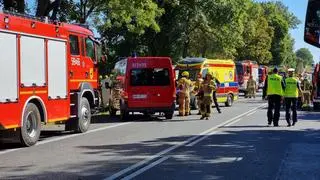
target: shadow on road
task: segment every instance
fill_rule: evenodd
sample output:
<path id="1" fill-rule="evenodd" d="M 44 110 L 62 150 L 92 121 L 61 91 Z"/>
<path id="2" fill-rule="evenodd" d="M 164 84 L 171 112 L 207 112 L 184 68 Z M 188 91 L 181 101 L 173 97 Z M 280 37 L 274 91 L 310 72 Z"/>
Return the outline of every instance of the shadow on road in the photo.
<path id="1" fill-rule="evenodd" d="M 292 144 L 320 144 L 320 129 L 300 129 L 298 130 L 273 127 L 269 127 L 250 125 L 248 126 L 232 126 L 230 130 L 226 130 L 222 133 L 214 134 L 209 136 L 203 141 L 191 147 L 183 146 L 170 153 L 170 158 L 161 164 L 146 172 L 146 176 L 140 179 L 165 179 L 169 177 L 172 179 L 190 179 L 274 179 L 279 173 L 282 159 L 286 157 L 289 150 Z M 94 156 L 96 160 L 98 156 L 100 161 L 88 161 L 78 164 L 66 164 L 62 173 L 48 170 L 37 174 L 23 177 L 25 179 L 65 179 L 99 179 L 117 172 L 130 166 L 176 144 L 182 143 L 192 136 L 177 136 L 175 137 L 161 138 L 133 143 L 104 144 L 100 145 L 77 146 L 83 152 L 78 156 Z M 304 115 L 299 117 L 301 122 L 308 121 L 311 117 L 314 120 L 319 120 L 319 115 L 313 116 Z M 7 176 L 3 178 L 16 179 L 22 178 L 17 176 Z M 244 130 L 243 128 L 258 128 L 256 129 Z M 130 174 L 141 167 L 138 167 L 129 173 Z M 1 171 L 7 167 L 0 166 Z M 198 135 L 198 139 L 204 137 Z M 157 161 L 155 158 L 152 162 Z"/>
<path id="2" fill-rule="evenodd" d="M 170 159 L 159 165 L 152 170 L 145 179 L 163 179 L 167 177 L 174 179 L 185 179 L 186 176 L 189 179 L 211 179 L 208 177 L 220 177 L 217 179 L 274 179 L 277 173 L 288 147 L 293 143 L 320 143 L 320 131 L 308 129 L 296 131 L 291 131 L 281 130 L 275 129 L 258 130 L 228 131 L 224 134 L 218 134 L 212 135 L 202 142 L 192 147 L 182 147 L 171 153 Z M 85 150 L 83 156 L 101 156 L 101 161 L 93 161 L 82 164 L 68 164 L 63 172 L 59 172 L 47 171 L 30 176 L 23 176 L 27 179 L 52 179 L 56 178 L 63 179 L 89 179 L 102 178 L 107 171 L 111 174 L 128 167 L 137 162 L 143 160 L 143 157 L 149 157 L 171 146 L 176 143 L 181 143 L 191 136 L 179 136 L 174 137 L 155 139 L 151 141 L 143 141 L 138 143 L 128 144 L 110 144 L 91 146 L 79 146 L 78 148 Z M 118 158 L 103 161 L 103 158 L 117 156 Z M 10 179 L 19 179 L 22 177 L 14 176 L 9 176 Z M 309 134 L 315 134 L 315 137 L 305 137 Z M 1 167 L 0 169 L 6 170 Z"/>

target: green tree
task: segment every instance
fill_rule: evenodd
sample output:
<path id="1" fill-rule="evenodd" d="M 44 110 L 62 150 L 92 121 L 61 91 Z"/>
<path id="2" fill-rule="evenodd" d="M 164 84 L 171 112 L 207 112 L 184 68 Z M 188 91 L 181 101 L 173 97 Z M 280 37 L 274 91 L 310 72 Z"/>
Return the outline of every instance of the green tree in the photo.
<path id="1" fill-rule="evenodd" d="M 285 38 L 281 41 L 280 48 L 280 56 L 282 60 L 282 65 L 289 67 L 295 68 L 293 67 L 295 67 L 297 63 L 297 59 L 294 50 L 294 45 L 295 41 L 294 40 L 291 36 L 290 34 L 287 34 Z"/>
<path id="2" fill-rule="evenodd" d="M 193 44 L 191 44 L 190 48 L 193 48 L 192 55 L 201 55 L 205 57 L 230 58 L 234 58 L 237 54 L 237 48 L 245 43 L 242 35 L 245 29 L 244 20 L 246 16 L 251 0 L 220 0 L 216 1 L 203 1 L 203 4 L 201 5 L 202 11 L 202 17 L 203 21 L 202 26 L 196 26 L 200 28 L 193 32 L 195 32 Z M 228 12 L 227 14 L 223 12 Z"/>
<path id="3" fill-rule="evenodd" d="M 308 65 L 312 65 L 314 63 L 313 59 L 313 55 L 311 53 L 309 49 L 305 48 L 302 48 L 296 51 L 296 56 L 301 59 L 301 60 L 303 63 L 304 67 Z"/>
<path id="4" fill-rule="evenodd" d="M 297 56 L 296 67 L 296 73 L 301 74 L 303 73 L 305 68 L 304 67 L 303 59 L 302 59 L 298 57 Z"/>
<path id="5" fill-rule="evenodd" d="M 270 51 L 273 37 L 274 35 L 273 27 L 269 26 L 268 20 L 265 18 L 264 13 L 262 6 L 258 3 L 253 3 L 251 4 L 244 22 L 245 26 L 243 36 L 244 40 L 244 44 L 238 48 L 238 54 L 237 59 L 241 60 L 242 59 L 249 59 L 257 61 L 260 64 L 268 64 L 272 59 L 272 55 Z"/>
<path id="6" fill-rule="evenodd" d="M 262 7 L 264 8 L 264 13 L 268 20 L 270 26 L 272 26 L 274 30 L 274 34 L 270 51 L 271 51 L 273 59 L 271 63 L 275 65 L 280 65 L 284 62 L 286 58 L 291 56 L 292 52 L 286 50 L 291 49 L 290 45 L 292 45 L 289 36 L 288 38 L 289 30 L 289 29 L 296 28 L 297 26 L 300 22 L 296 16 L 294 16 L 294 14 L 290 12 L 286 6 L 284 6 L 282 2 L 276 1 L 278 2 L 272 2 L 262 3 Z"/>

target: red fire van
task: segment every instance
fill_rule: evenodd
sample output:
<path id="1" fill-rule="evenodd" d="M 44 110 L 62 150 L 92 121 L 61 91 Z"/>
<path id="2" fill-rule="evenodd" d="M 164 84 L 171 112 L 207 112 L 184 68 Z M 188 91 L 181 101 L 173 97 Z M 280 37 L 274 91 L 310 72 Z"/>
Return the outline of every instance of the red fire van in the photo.
<path id="1" fill-rule="evenodd" d="M 116 78 L 121 80 L 122 95 L 120 101 L 120 108 L 121 120 L 127 119 L 130 112 L 138 112 L 146 114 L 152 114 L 158 112 L 163 113 L 166 119 L 172 119 L 175 107 L 175 77 L 171 59 L 168 57 L 130 57 L 119 61 L 116 63 L 115 68 Z"/>

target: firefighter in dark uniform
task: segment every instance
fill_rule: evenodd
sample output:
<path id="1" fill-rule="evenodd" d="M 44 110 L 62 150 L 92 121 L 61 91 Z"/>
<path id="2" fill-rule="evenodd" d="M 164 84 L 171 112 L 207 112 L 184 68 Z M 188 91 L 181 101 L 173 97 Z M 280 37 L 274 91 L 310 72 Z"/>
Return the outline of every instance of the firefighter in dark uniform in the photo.
<path id="1" fill-rule="evenodd" d="M 294 72 L 295 70 L 291 68 L 289 70 L 288 68 L 288 73 L 289 77 L 287 79 L 286 77 L 285 83 L 286 85 L 284 94 L 286 107 L 286 120 L 288 124 L 288 127 L 293 126 L 296 124 L 297 120 L 297 102 L 299 94 L 299 91 L 301 91 L 298 79 L 294 77 L 293 78 Z M 292 118 L 291 120 L 290 113 L 290 107 L 292 111 Z M 292 119 L 292 123 L 291 125 L 291 121 Z"/>
<path id="2" fill-rule="evenodd" d="M 217 109 L 218 113 L 221 113 L 221 110 L 217 100 L 217 96 L 216 95 L 217 89 L 220 85 L 220 81 L 215 77 L 214 77 L 212 73 L 213 79 L 213 80 L 215 83 L 216 84 L 216 88 L 213 89 L 213 93 L 212 96 L 215 107 Z"/>
<path id="3" fill-rule="evenodd" d="M 268 110 L 267 114 L 268 120 L 268 125 L 271 125 L 272 121 L 274 126 L 279 126 L 280 111 L 281 101 L 284 93 L 285 85 L 285 84 L 282 78 L 283 77 L 278 74 L 278 69 L 274 68 L 272 74 L 267 77 L 263 91 L 264 90 L 265 91 L 268 99 Z"/>

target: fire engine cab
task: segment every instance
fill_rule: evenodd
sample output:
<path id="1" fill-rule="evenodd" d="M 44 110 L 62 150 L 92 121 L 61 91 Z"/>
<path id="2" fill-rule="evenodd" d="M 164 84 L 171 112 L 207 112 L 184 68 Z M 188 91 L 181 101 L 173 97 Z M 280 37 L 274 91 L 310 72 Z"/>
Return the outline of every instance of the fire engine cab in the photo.
<path id="1" fill-rule="evenodd" d="M 259 66 L 257 62 L 248 60 L 243 60 L 245 61 L 240 61 L 236 62 L 236 67 L 238 79 L 239 87 L 239 92 L 241 92 L 245 94 L 246 96 L 247 90 L 247 82 L 252 74 L 253 78 L 257 83 L 257 87 L 258 87 L 259 79 Z"/>
<path id="2" fill-rule="evenodd" d="M 259 84 L 258 88 L 261 89 L 264 87 L 266 78 L 267 78 L 268 72 L 268 67 L 266 66 L 261 65 L 260 67 L 259 65 Z"/>
<path id="3" fill-rule="evenodd" d="M 315 68 L 314 69 L 312 84 L 313 82 L 313 102 L 314 108 L 315 110 L 319 110 L 320 108 L 320 64 L 316 64 Z"/>
<path id="4" fill-rule="evenodd" d="M 40 134 L 42 124 L 66 122 L 66 130 L 70 130 L 78 132 L 86 132 L 89 128 L 91 117 L 91 112 L 99 103 L 97 88 L 98 84 L 97 72 L 97 63 L 101 53 L 99 44 L 93 37 L 92 31 L 80 26 L 63 23 L 56 23 L 6 12 L 0 12 L 0 50 L 1 54 L 0 63 L 0 124 L 1 132 L 7 131 L 17 133 L 22 144 L 26 146 L 34 145 L 38 141 Z"/>

